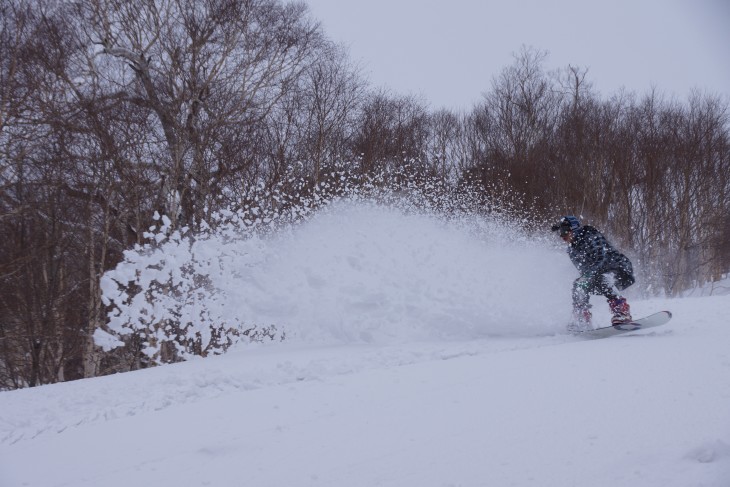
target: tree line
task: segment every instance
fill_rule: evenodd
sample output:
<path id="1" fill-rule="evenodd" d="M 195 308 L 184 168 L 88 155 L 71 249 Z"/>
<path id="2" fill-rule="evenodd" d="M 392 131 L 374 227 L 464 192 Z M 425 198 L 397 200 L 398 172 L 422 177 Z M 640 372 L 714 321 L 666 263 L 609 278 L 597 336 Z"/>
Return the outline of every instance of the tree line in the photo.
<path id="1" fill-rule="evenodd" d="M 572 66 L 553 71 L 545 69 L 547 53 L 526 46 L 515 54 L 513 63 L 485 83 L 485 96 L 468 111 L 432 110 L 426 100 L 372 87 L 344 49 L 329 40 L 304 3 L 283 3 L 278 0 L 7 0 L 0 5 L 0 287 L 0 389 L 11 389 L 99 375 L 129 368 L 138 351 L 126 350 L 130 365 L 100 355 L 92 334 L 108 320 L 100 291 L 100 276 L 121 261 L 125 250 L 144 243 L 146 230 L 163 214 L 173 228 L 195 233 L 219 209 L 267 197 L 267 187 L 298 195 L 311 192 L 342 166 L 372 183 L 374 175 L 397 170 L 455 189 L 475 183 L 486 196 L 519 195 L 518 204 L 527 205 L 535 228 L 549 229 L 548 221 L 564 214 L 577 214 L 600 227 L 634 259 L 645 292 L 673 295 L 722 277 L 730 270 L 730 125 L 726 97 L 694 90 L 684 101 L 665 97 L 655 88 L 642 95 L 624 91 L 604 97 L 593 89 L 586 69 Z"/>

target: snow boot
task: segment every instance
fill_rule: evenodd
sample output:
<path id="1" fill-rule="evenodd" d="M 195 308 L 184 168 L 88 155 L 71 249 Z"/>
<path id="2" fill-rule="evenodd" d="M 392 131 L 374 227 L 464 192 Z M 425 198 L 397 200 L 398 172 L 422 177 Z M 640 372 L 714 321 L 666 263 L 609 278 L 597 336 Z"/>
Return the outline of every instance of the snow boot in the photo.
<path id="1" fill-rule="evenodd" d="M 630 312 L 630 307 L 625 298 L 619 298 L 621 297 L 609 300 L 609 305 L 612 315 L 611 321 L 612 325 L 627 323 L 633 321 Z"/>

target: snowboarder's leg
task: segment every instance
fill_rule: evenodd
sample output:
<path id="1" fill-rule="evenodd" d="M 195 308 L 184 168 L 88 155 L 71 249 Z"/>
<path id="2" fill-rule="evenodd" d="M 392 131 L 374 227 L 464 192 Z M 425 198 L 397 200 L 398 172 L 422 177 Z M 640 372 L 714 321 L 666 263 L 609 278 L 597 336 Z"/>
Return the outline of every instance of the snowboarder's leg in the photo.
<path id="1" fill-rule="evenodd" d="M 624 270 L 620 270 L 615 272 L 615 285 L 618 290 L 623 290 L 629 287 L 635 282 L 635 278 L 632 273 Z"/>
<path id="2" fill-rule="evenodd" d="M 622 255 L 623 258 L 614 266 L 612 271 L 615 277 L 615 285 L 618 290 L 622 291 L 635 283 L 635 278 L 633 272 L 633 267 L 629 259 Z"/>
<path id="3" fill-rule="evenodd" d="M 591 322 L 592 316 L 590 310 L 590 292 L 593 286 L 590 279 L 582 277 L 575 280 L 573 284 L 572 294 L 573 306 L 573 323 L 569 328 L 571 331 L 584 330 L 592 328 Z"/>
<path id="4" fill-rule="evenodd" d="M 600 275 L 599 279 L 597 279 L 593 290 L 598 294 L 605 296 L 608 302 L 612 315 L 611 321 L 612 325 L 630 322 L 632 319 L 630 312 L 630 307 L 625 298 L 616 293 L 613 285 L 608 281 L 604 275 Z"/>

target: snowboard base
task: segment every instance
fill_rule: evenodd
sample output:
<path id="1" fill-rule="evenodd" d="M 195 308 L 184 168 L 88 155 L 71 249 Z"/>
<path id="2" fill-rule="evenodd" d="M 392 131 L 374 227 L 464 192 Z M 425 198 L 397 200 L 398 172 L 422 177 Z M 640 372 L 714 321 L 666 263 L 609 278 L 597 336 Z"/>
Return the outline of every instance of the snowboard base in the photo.
<path id="1" fill-rule="evenodd" d="M 575 335 L 588 338 L 601 338 L 608 337 L 625 333 L 654 327 L 663 325 L 670 321 L 672 314 L 668 311 L 661 311 L 646 317 L 617 325 L 598 328 L 590 330 L 586 330 L 573 332 Z"/>

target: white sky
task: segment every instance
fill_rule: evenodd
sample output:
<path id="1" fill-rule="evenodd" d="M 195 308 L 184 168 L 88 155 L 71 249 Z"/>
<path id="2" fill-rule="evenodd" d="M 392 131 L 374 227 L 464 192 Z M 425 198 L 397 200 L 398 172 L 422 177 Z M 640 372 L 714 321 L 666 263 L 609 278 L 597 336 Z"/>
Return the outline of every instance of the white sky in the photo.
<path id="1" fill-rule="evenodd" d="M 360 63 L 373 86 L 385 86 L 400 94 L 422 95 L 435 108 L 469 109 L 491 86 L 492 79 L 513 62 L 513 56 L 523 44 L 549 53 L 545 66 L 548 70 L 570 65 L 589 68 L 588 79 L 603 96 L 608 97 L 623 87 L 641 94 L 655 87 L 664 94 L 684 99 L 693 87 L 730 97 L 730 0 L 464 0 L 305 0 L 331 39 L 348 47 L 352 60 Z"/>

